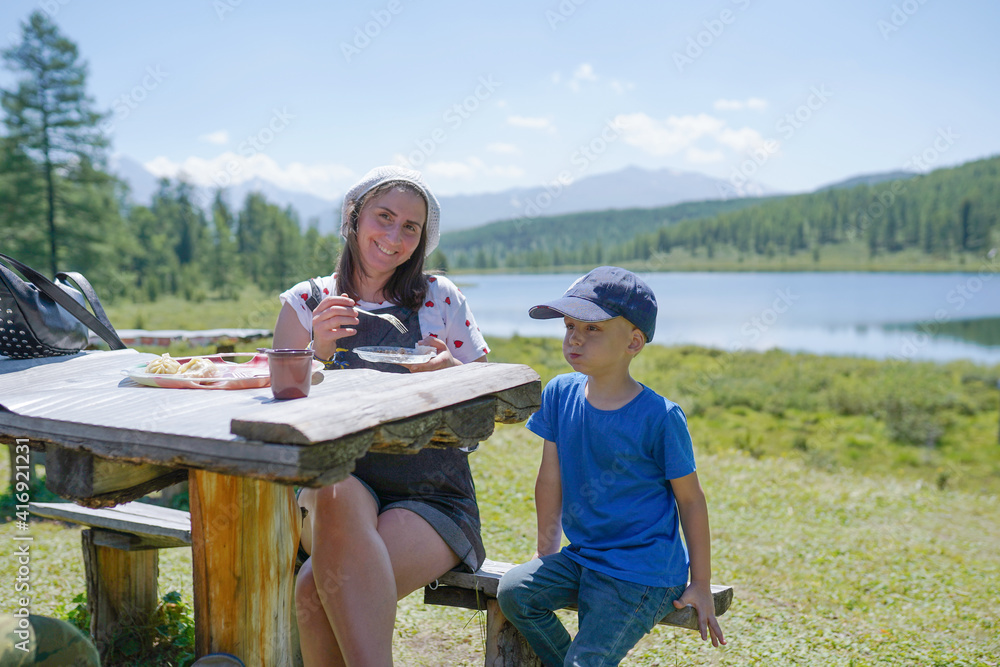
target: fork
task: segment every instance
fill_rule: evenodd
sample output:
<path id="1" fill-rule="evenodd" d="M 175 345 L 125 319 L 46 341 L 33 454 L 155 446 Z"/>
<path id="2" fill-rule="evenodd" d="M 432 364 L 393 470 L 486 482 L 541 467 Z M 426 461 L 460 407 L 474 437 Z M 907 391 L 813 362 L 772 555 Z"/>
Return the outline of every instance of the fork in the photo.
<path id="1" fill-rule="evenodd" d="M 370 312 L 355 306 L 355 310 L 359 313 L 365 314 L 371 316 L 380 318 L 388 322 L 401 333 L 407 333 L 408 329 L 398 318 L 393 315 L 386 313 L 378 313 Z"/>

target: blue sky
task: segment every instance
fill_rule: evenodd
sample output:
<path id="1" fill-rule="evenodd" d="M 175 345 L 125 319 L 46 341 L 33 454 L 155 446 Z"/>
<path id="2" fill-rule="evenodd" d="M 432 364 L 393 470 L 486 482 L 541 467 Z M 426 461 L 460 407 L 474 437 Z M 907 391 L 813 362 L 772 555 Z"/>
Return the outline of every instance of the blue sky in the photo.
<path id="1" fill-rule="evenodd" d="M 61 0 L 5 0 L 0 8 L 0 42 L 5 48 L 18 39 L 20 22 L 34 9 L 46 10 L 90 65 L 88 87 L 99 109 L 111 111 L 107 124 L 113 152 L 131 157 L 164 176 L 183 171 L 200 184 L 223 184 L 260 176 L 281 186 L 334 199 L 371 166 L 393 162 L 417 167 L 440 194 L 474 193 L 574 179 L 631 165 L 701 172 L 737 183 L 749 178 L 779 191 L 802 191 L 858 174 L 898 169 L 931 169 L 1000 153 L 1000 42 L 1000 3 L 983 0 L 845 0 L 836 3 L 748 0 L 621 2 L 586 0 L 437 3 L 396 0 L 351 2 L 235 0 L 179 0 L 152 2 Z M 4 70 L 0 85 L 10 87 L 13 77 Z"/>

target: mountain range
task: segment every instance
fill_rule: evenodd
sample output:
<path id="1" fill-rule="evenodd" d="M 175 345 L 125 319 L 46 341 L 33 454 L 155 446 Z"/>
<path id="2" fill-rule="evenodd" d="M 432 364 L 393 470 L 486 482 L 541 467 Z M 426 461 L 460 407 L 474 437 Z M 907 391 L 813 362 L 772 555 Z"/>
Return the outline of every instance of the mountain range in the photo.
<path id="1" fill-rule="evenodd" d="M 631 166 L 617 171 L 585 176 L 567 185 L 559 184 L 530 188 L 520 187 L 492 193 L 439 196 L 447 231 L 453 231 L 477 227 L 494 221 L 616 209 L 663 207 L 683 202 L 715 200 L 781 194 L 765 186 L 751 182 L 737 190 L 727 181 L 698 173 L 666 169 L 652 170 Z M 225 193 L 232 208 L 239 208 L 249 192 L 260 192 L 271 202 L 283 207 L 290 206 L 297 211 L 303 229 L 315 222 L 322 234 L 334 233 L 339 226 L 340 195 L 326 199 L 307 193 L 288 190 L 263 179 L 257 178 L 229 187 Z M 159 179 L 137 161 L 124 155 L 112 159 L 111 170 L 130 185 L 130 198 L 135 204 L 149 205 L 158 187 Z M 892 172 L 858 176 L 821 187 L 816 190 L 846 188 L 912 176 L 909 172 Z M 197 199 L 207 211 L 213 197 L 213 189 L 197 187 Z"/>
<path id="2" fill-rule="evenodd" d="M 443 196 L 439 197 L 449 231 L 476 227 L 494 221 L 524 217 L 536 217 L 597 210 L 660 207 L 682 202 L 775 194 L 773 190 L 751 182 L 738 191 L 727 181 L 696 173 L 668 169 L 650 170 L 632 166 L 618 171 L 583 177 L 567 185 L 559 184 L 531 188 L 519 187 L 493 193 Z M 226 192 L 230 205 L 238 209 L 249 192 L 260 192 L 271 202 L 283 207 L 290 205 L 298 212 L 303 229 L 316 220 L 320 233 L 332 233 L 339 224 L 340 195 L 327 200 L 308 193 L 289 191 L 259 177 L 228 188 Z M 112 161 L 111 170 L 129 184 L 131 201 L 148 206 L 158 188 L 159 179 L 138 162 L 126 156 L 117 156 Z M 207 206 L 213 199 L 213 189 L 197 187 L 197 200 Z"/>

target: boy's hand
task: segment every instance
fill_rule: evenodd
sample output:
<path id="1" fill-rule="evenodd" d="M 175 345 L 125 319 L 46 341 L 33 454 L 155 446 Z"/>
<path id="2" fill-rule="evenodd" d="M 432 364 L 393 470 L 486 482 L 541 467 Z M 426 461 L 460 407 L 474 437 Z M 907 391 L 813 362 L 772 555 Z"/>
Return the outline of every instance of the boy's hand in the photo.
<path id="1" fill-rule="evenodd" d="M 726 644 L 721 628 L 715 615 L 714 601 L 709 583 L 691 582 L 680 598 L 674 601 L 675 609 L 682 609 L 690 604 L 698 613 L 699 630 L 703 640 L 707 640 L 710 634 L 713 645 L 717 647 Z"/>

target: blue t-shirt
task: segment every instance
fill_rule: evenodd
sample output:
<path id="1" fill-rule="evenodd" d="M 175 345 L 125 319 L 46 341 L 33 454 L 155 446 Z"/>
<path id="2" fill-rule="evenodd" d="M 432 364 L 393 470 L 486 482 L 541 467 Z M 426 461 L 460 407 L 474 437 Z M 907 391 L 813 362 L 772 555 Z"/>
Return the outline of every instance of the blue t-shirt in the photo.
<path id="1" fill-rule="evenodd" d="M 587 376 L 578 372 L 555 377 L 544 389 L 540 409 L 526 422 L 527 429 L 557 445 L 562 486 L 562 526 L 570 544 L 562 550 L 566 556 L 583 566 L 626 581 L 661 587 L 687 584 L 689 557 L 680 535 L 679 516 L 669 480 L 684 477 L 696 469 L 686 418 L 680 407 L 643 385 L 641 393 L 626 405 L 610 412 L 592 407 L 585 396 Z"/>

